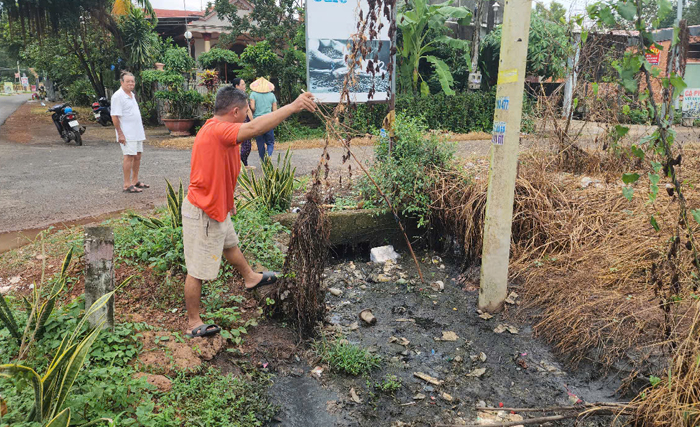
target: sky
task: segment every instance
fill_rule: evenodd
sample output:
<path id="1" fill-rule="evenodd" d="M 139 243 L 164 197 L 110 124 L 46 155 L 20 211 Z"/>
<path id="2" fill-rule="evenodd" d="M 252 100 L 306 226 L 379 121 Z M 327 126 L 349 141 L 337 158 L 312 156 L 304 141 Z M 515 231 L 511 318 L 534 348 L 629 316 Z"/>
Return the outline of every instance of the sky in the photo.
<path id="1" fill-rule="evenodd" d="M 192 10 L 199 11 L 207 7 L 209 0 L 151 0 L 152 6 L 157 9 L 166 9 L 181 10 L 185 9 L 185 5 L 187 10 Z"/>
<path id="2" fill-rule="evenodd" d="M 566 9 L 572 14 L 580 14 L 584 12 L 587 4 L 596 2 L 593 0 L 555 0 L 559 3 L 563 4 Z M 549 5 L 552 0 L 536 0 L 545 5 Z"/>

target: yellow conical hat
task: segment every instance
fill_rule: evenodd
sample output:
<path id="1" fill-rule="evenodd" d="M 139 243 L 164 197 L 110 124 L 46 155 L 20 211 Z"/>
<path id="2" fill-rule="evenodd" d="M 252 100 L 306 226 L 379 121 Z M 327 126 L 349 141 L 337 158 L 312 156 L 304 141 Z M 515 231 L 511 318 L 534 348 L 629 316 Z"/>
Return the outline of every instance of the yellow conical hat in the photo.
<path id="1" fill-rule="evenodd" d="M 266 79 L 261 77 L 259 78 L 250 85 L 250 89 L 255 92 L 260 93 L 268 93 L 274 91 L 274 85 Z"/>

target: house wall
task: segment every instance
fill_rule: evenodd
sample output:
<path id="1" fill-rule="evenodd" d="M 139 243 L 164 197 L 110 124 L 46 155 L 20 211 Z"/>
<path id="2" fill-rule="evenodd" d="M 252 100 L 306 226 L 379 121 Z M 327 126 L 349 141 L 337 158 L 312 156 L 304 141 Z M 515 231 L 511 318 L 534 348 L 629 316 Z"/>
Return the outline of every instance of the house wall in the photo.
<path id="1" fill-rule="evenodd" d="M 686 66 L 686 70 L 684 78 L 689 88 L 700 88 L 700 60 L 696 59 L 689 59 Z M 660 59 L 658 65 L 654 65 L 653 68 L 660 68 L 659 77 L 667 77 L 667 63 L 671 46 L 671 40 L 663 40 L 656 42 L 663 47 L 659 55 Z M 662 102 L 662 94 L 663 88 L 659 79 L 652 79 L 652 86 L 654 94 L 654 99 L 658 102 Z M 700 36 L 689 36 L 689 43 L 700 43 Z M 646 84 L 643 80 L 640 85 L 640 89 L 643 90 L 646 88 Z M 629 47 L 628 50 L 635 50 L 639 48 L 635 47 Z"/>

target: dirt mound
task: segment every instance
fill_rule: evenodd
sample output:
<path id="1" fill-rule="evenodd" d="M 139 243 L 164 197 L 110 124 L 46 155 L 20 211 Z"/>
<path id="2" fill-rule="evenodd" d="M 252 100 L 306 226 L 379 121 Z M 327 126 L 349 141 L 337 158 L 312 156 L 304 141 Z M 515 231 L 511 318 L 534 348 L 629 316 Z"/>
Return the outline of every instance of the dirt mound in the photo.
<path id="1" fill-rule="evenodd" d="M 138 357 L 138 362 L 144 371 L 166 375 L 171 375 L 177 371 L 192 370 L 202 365 L 203 361 L 208 361 L 214 358 L 225 346 L 225 341 L 220 335 L 204 338 L 194 338 L 184 341 L 181 336 L 169 332 L 153 331 L 146 331 L 141 334 L 140 341 L 142 342 L 144 351 Z"/>

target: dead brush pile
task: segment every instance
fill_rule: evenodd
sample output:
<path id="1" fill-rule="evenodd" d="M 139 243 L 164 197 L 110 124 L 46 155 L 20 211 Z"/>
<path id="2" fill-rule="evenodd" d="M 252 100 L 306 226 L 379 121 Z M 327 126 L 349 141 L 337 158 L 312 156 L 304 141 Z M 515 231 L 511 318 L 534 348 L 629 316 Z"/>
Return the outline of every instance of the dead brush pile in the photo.
<path id="1" fill-rule="evenodd" d="M 674 358 L 670 361 L 667 375 L 659 379 L 659 383 L 648 391 L 641 393 L 630 406 L 636 409 L 636 416 L 633 426 L 660 426 L 667 427 L 700 425 L 700 303 L 695 302 L 692 310 L 695 314 L 689 322 L 690 326 L 687 330 L 685 338 L 674 352 Z"/>
<path id="2" fill-rule="evenodd" d="M 307 200 L 300 214 L 293 227 L 288 251 L 283 268 L 284 275 L 279 286 L 275 292 L 274 297 L 279 303 L 272 311 L 281 310 L 287 318 L 295 321 L 302 336 L 311 336 L 318 322 L 322 322 L 325 315 L 324 292 L 322 288 L 322 276 L 327 261 L 330 244 L 330 223 L 321 206 L 320 184 L 315 183 L 307 194 Z"/>
<path id="3" fill-rule="evenodd" d="M 652 277 L 652 265 L 665 259 L 678 216 L 678 202 L 663 191 L 664 180 L 660 183 L 661 193 L 653 206 L 645 196 L 650 180 L 643 178 L 636 183 L 636 194 L 632 201 L 625 199 L 617 182 L 592 184 L 582 189 L 581 177 L 551 170 L 552 156 L 539 154 L 521 162 L 516 186 L 512 236 L 510 278 L 521 284 L 525 307 L 535 308 L 537 319 L 535 330 L 569 358 L 574 366 L 584 360 L 592 360 L 608 368 L 617 363 L 648 375 L 653 364 L 648 363 L 650 358 L 657 362 L 670 355 L 674 343 L 682 342 L 696 326 L 688 320 L 697 310 L 693 303 L 697 285 L 690 251 L 683 249 L 679 256 L 680 283 L 683 297 L 670 302 Z M 476 262 L 481 256 L 487 181 L 483 175 L 477 180 L 455 171 L 443 172 L 439 184 L 433 191 L 433 216 L 463 244 L 467 263 Z M 691 183 L 700 183 L 700 150 L 685 149 L 682 176 Z M 700 195 L 697 190 L 689 190 L 686 195 L 690 206 L 700 206 Z M 650 223 L 651 212 L 655 215 L 661 231 L 656 232 Z M 668 310 L 662 310 L 660 302 L 665 300 Z"/>

